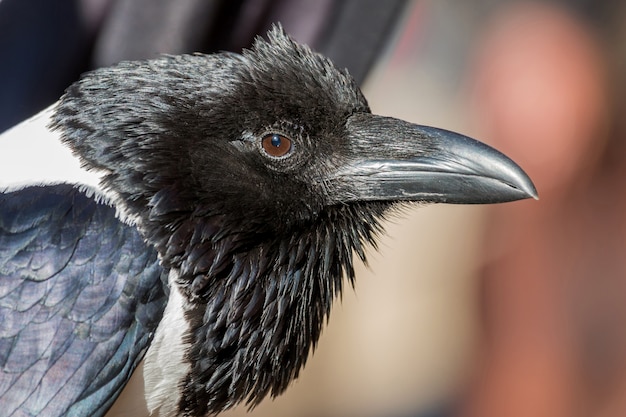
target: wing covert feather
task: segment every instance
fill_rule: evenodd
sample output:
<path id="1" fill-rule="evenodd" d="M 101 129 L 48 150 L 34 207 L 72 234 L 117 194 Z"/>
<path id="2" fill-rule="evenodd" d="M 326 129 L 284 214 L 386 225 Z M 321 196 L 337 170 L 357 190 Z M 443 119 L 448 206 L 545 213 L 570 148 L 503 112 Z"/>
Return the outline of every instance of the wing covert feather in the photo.
<path id="1" fill-rule="evenodd" d="M 136 229 L 118 220 L 112 207 L 97 203 L 79 190 L 69 185 L 43 186 L 0 194 L 0 405 L 4 415 L 17 416 L 103 415 L 116 398 L 145 352 L 162 316 L 166 300 L 165 275 L 158 261 L 156 251 L 145 243 Z"/>

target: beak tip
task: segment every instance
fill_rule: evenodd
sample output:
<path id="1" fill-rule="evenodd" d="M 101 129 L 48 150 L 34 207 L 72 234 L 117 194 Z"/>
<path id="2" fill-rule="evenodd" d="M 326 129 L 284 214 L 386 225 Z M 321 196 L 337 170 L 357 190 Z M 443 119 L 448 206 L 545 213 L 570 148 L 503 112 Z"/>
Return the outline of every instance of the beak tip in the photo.
<path id="1" fill-rule="evenodd" d="M 534 200 L 538 201 L 540 200 L 538 194 L 536 190 L 533 191 L 535 191 L 533 195 L 532 193 L 531 196 Z"/>
<path id="2" fill-rule="evenodd" d="M 530 178 L 527 173 L 522 170 L 519 166 L 512 161 L 510 161 L 508 165 L 514 167 L 514 177 L 513 186 L 523 193 L 522 199 L 527 199 L 531 198 L 535 200 L 539 200 L 538 192 L 533 182 Z"/>
<path id="3" fill-rule="evenodd" d="M 521 185 L 520 190 L 526 195 L 522 198 L 526 199 L 531 198 L 535 200 L 539 200 L 539 198 L 537 190 L 534 184 L 531 179 L 527 176 L 525 176 L 524 180 Z"/>

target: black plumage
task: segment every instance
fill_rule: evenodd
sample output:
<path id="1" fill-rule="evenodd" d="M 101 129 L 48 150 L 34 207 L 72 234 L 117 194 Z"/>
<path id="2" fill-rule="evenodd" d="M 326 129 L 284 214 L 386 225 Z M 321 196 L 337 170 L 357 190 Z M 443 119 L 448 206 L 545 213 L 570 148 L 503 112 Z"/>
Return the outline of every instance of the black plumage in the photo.
<path id="1" fill-rule="evenodd" d="M 373 244 L 384 214 L 400 200 L 463 203 L 490 203 L 537 196 L 531 182 L 512 161 L 487 146 L 457 134 L 372 115 L 365 99 L 349 74 L 334 67 L 330 61 L 293 41 L 276 26 L 267 41 L 261 40 L 242 54 L 168 56 L 146 62 L 128 62 L 90 73 L 69 88 L 53 111 L 51 127 L 88 170 L 99 174 L 98 191 L 71 191 L 79 201 L 89 195 L 115 207 L 121 220 L 115 227 L 139 231 L 145 246 L 134 244 L 132 248 L 149 254 L 155 249 L 160 263 L 159 279 L 151 278 L 157 294 L 169 293 L 170 305 L 151 316 L 156 320 L 164 313 L 153 350 L 162 350 L 171 332 L 168 316 L 179 315 L 182 335 L 176 347 L 184 374 L 163 373 L 155 383 L 176 392 L 170 397 L 153 399 L 152 410 L 167 415 L 200 416 L 221 411 L 245 400 L 253 406 L 269 394 L 278 396 L 298 374 L 318 339 L 333 302 L 346 281 L 354 281 L 353 255 L 365 260 L 364 245 Z M 132 369 L 144 353 L 129 348 L 126 366 Z M 93 399 L 94 409 L 103 410 L 112 400 Z M 108 393 L 113 399 L 125 381 L 115 381 Z M 147 360 L 155 370 L 161 366 L 149 352 Z M 146 326 L 144 340 L 153 338 L 154 327 Z M 125 312 L 130 318 L 140 311 L 134 306 Z M 169 277 L 162 288 L 161 276 Z"/>
<path id="2" fill-rule="evenodd" d="M 53 416 L 62 415 L 101 415 L 110 407 L 145 351 L 161 318 L 166 300 L 163 271 L 158 262 L 156 251 L 146 245 L 137 231 L 120 223 L 113 208 L 95 202 L 70 185 L 59 185 L 52 187 L 38 187 L 0 195 L 0 394 L 1 415 L 23 415 Z M 92 274 L 93 264 L 98 264 L 99 274 Z"/>
<path id="3" fill-rule="evenodd" d="M 104 187 L 115 191 L 149 243 L 159 251 L 164 267 L 178 270 L 177 282 L 191 303 L 185 314 L 193 330 L 186 336 L 192 345 L 188 357 L 193 370 L 184 383 L 183 408 L 197 415 L 224 409 L 248 397 L 254 404 L 270 392 L 280 394 L 297 375 L 319 334 L 335 295 L 341 290 L 343 270 L 353 280 L 352 250 L 364 257 L 361 241 L 371 242 L 387 203 L 351 204 L 326 209 L 332 185 L 319 181 L 324 164 L 342 163 L 341 153 L 347 145 L 343 125 L 350 114 L 369 111 L 366 100 L 348 74 L 336 70 L 330 62 L 285 38 L 277 29 L 273 43 L 260 42 L 242 56 L 233 54 L 164 57 L 155 61 L 125 64 L 90 74 L 68 90 L 55 114 L 54 125 L 65 132 L 65 138 L 91 168 L 107 170 Z M 259 153 L 256 138 L 272 131 L 294 139 L 295 156 L 289 159 L 269 158 Z"/>

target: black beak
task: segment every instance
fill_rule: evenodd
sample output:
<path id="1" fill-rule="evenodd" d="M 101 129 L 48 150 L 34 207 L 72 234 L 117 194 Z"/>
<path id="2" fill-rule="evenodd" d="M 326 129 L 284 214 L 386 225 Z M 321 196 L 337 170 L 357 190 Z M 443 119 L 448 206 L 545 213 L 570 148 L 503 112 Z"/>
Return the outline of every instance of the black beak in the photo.
<path id="1" fill-rule="evenodd" d="M 481 204 L 505 202 L 537 197 L 537 192 L 531 180 L 519 166 L 506 156 L 492 148 L 471 138 L 452 132 L 436 128 L 416 125 L 401 120 L 363 113 L 350 116 L 346 124 L 352 145 L 350 161 L 335 174 L 346 187 L 341 192 L 343 201 L 388 201 L 395 200 L 466 204 Z"/>

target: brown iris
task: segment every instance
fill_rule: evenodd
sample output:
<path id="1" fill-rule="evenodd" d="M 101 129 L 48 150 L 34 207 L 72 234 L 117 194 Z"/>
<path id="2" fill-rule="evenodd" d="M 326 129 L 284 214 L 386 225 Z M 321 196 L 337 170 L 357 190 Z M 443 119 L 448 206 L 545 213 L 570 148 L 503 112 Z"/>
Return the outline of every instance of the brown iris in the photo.
<path id="1" fill-rule="evenodd" d="M 292 145 L 290 139 L 280 134 L 273 133 L 267 135 L 263 137 L 262 142 L 262 146 L 264 150 L 269 156 L 276 157 L 283 157 L 291 151 Z"/>

